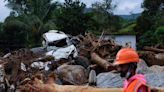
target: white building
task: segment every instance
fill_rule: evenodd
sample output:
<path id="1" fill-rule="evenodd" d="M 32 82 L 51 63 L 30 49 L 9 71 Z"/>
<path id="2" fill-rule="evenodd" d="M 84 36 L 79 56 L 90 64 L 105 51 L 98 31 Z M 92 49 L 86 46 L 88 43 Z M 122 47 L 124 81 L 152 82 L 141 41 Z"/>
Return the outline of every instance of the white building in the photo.
<path id="1" fill-rule="evenodd" d="M 136 47 L 136 35 L 128 35 L 130 34 L 126 35 L 127 34 L 123 35 L 103 35 L 103 39 L 109 40 L 107 39 L 113 39 L 116 43 L 125 47 L 129 46 L 134 49 L 138 49 Z"/>
<path id="2" fill-rule="evenodd" d="M 164 3 L 161 3 L 160 7 L 159 8 L 160 10 L 164 10 Z"/>

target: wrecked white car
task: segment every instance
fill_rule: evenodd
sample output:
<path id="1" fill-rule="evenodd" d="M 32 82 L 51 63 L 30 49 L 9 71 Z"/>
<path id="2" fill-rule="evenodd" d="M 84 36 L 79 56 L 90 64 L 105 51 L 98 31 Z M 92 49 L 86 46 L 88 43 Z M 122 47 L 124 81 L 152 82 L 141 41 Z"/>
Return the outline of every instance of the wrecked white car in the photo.
<path id="1" fill-rule="evenodd" d="M 55 59 L 55 61 L 57 61 L 61 59 L 68 59 L 70 57 L 74 58 L 76 57 L 78 53 L 75 46 L 72 44 L 68 36 L 64 33 L 60 31 L 55 30 L 51 30 L 48 32 L 43 34 L 43 39 L 44 39 L 42 43 L 43 45 L 43 47 L 45 47 L 47 51 L 46 55 L 52 55 Z"/>

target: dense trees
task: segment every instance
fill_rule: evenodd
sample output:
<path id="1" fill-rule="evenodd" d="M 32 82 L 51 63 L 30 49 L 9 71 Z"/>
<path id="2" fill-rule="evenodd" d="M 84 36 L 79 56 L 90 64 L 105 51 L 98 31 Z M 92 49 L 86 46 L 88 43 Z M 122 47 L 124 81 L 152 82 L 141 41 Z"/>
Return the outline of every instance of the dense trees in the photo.
<path id="1" fill-rule="evenodd" d="M 120 24 L 121 18 L 119 16 L 113 15 L 112 10 L 113 12 L 113 10 L 116 6 L 111 4 L 112 0 L 104 0 L 101 2 L 96 2 L 93 4 L 92 5 L 92 12 L 89 13 L 92 15 L 91 18 L 92 21 L 91 21 L 89 30 L 94 33 L 100 34 L 103 31 L 107 33 L 115 32 L 119 32 L 118 31 L 121 27 L 121 22 Z"/>
<path id="2" fill-rule="evenodd" d="M 66 33 L 73 35 L 83 34 L 87 31 L 100 33 L 103 31 L 113 32 L 120 28 L 120 25 L 118 21 L 121 19 L 117 16 L 112 15 L 112 9 L 111 0 L 105 0 L 101 3 L 96 2 L 98 3 L 93 4 L 93 6 L 90 11 L 86 11 L 88 9 L 84 3 L 80 2 L 80 0 L 67 0 L 63 3 L 55 2 L 52 0 L 5 0 L 9 2 L 6 6 L 10 8 L 12 10 L 9 17 L 7 17 L 2 25 L 0 34 L 2 35 L 0 38 L 0 44 L 4 44 L 0 47 L 2 48 L 6 48 L 13 49 L 25 47 L 32 47 L 41 46 L 41 37 L 43 33 L 48 31 L 49 30 L 53 29 L 57 29 L 65 32 Z"/>
<path id="3" fill-rule="evenodd" d="M 55 17 L 56 15 L 56 17 L 55 21 L 54 21 L 57 26 L 58 29 L 65 32 L 66 33 L 74 35 L 83 34 L 84 34 L 87 29 L 87 24 L 89 20 L 89 16 L 88 15 L 84 13 L 84 11 L 86 7 L 86 5 L 77 0 L 73 1 L 74 0 L 65 0 L 65 2 L 62 6 L 61 4 L 60 11 L 61 12 L 56 12 Z"/>
<path id="4" fill-rule="evenodd" d="M 57 2 L 52 3 L 52 0 L 13 0 L 9 0 L 7 6 L 8 7 L 12 9 L 12 11 L 9 17 L 7 17 L 2 25 L 2 28 L 0 40 L 1 47 L 4 51 L 6 49 L 10 50 L 19 48 L 41 46 L 41 37 L 43 33 L 51 29 L 55 29 L 56 27 L 56 26 L 53 22 L 53 13 L 56 8 L 57 8 L 58 4 Z"/>
<path id="5" fill-rule="evenodd" d="M 53 29 L 57 29 L 69 34 L 74 35 L 83 34 L 86 32 L 91 32 L 97 34 L 101 34 L 103 30 L 106 33 L 126 33 L 128 32 L 137 33 L 139 44 L 137 44 L 141 47 L 145 45 L 153 45 L 159 43 L 164 45 L 163 37 L 164 15 L 163 11 L 159 9 L 161 4 L 164 3 L 164 0 L 144 0 L 143 6 L 144 10 L 141 15 L 137 20 L 130 21 L 124 20 L 118 16 L 113 15 L 112 11 L 116 6 L 111 4 L 112 0 L 104 0 L 101 2 L 97 2 L 93 4 L 91 8 L 87 8 L 86 5 L 78 0 L 65 0 L 65 3 L 54 2 L 54 0 L 4 0 L 9 2 L 6 6 L 12 10 L 9 16 L 5 19 L 4 23 L 0 23 L 0 45 L 1 49 L 5 49 L 10 50 L 24 47 L 28 48 L 39 46 L 41 46 L 42 34 L 47 31 Z"/>
<path id="6" fill-rule="evenodd" d="M 138 45 L 139 47 L 143 47 L 145 45 L 154 45 L 158 43 L 163 44 L 164 44 L 164 42 L 161 40 L 159 39 L 163 39 L 162 37 L 164 36 L 158 36 L 161 34 L 158 34 L 159 29 L 164 26 L 164 11 L 160 9 L 161 4 L 164 3 L 164 1 L 162 0 L 144 0 L 144 2 L 142 6 L 144 9 L 144 11 L 143 11 L 141 16 L 137 19 L 137 24 L 135 28 L 135 30 L 138 34 L 138 39 L 139 43 Z M 163 31 L 164 31 L 164 30 L 160 30 L 160 32 Z"/>

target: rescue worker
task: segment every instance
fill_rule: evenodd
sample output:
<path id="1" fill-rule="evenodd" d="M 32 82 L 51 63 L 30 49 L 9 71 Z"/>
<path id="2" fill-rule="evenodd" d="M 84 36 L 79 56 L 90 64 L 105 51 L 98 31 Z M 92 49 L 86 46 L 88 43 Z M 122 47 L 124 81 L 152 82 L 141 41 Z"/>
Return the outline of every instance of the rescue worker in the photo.
<path id="1" fill-rule="evenodd" d="M 150 90 L 148 86 L 146 84 L 146 79 L 145 81 L 144 75 L 140 74 L 136 74 L 136 72 L 135 72 L 137 67 L 137 63 L 141 60 L 139 60 L 139 56 L 136 51 L 131 48 L 124 48 L 122 49 L 118 52 L 116 56 L 116 60 L 114 61 L 114 65 L 116 65 L 117 69 L 120 73 L 120 76 L 125 78 L 124 85 L 124 92 L 150 92 Z"/>

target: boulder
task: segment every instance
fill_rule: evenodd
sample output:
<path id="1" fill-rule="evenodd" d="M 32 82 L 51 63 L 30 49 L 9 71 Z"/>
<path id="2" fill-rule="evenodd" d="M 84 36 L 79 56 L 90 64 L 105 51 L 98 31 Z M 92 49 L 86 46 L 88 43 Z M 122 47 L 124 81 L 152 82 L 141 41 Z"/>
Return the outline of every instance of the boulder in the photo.
<path id="1" fill-rule="evenodd" d="M 79 65 L 64 65 L 66 64 L 62 65 L 57 68 L 57 73 L 59 77 L 63 82 L 63 84 L 70 84 L 79 85 L 86 84 L 88 81 L 87 76 L 88 78 L 88 73 L 86 69 L 83 67 Z"/>
<path id="2" fill-rule="evenodd" d="M 164 66 L 154 65 L 150 67 L 150 70 L 154 72 L 155 73 L 164 72 Z"/>
<path id="3" fill-rule="evenodd" d="M 137 67 L 136 71 L 138 74 L 142 74 L 153 73 L 153 72 L 148 66 L 144 60 L 140 59 L 140 61 L 137 65 Z"/>
<path id="4" fill-rule="evenodd" d="M 147 84 L 154 87 L 164 87 L 164 72 L 160 72 L 162 73 L 153 73 L 145 74 L 145 77 L 147 81 Z"/>
<path id="5" fill-rule="evenodd" d="M 123 87 L 123 80 L 120 76 L 120 74 L 110 73 L 112 72 L 109 72 L 105 73 L 100 73 L 97 77 L 97 87 L 108 88 L 119 88 Z"/>

